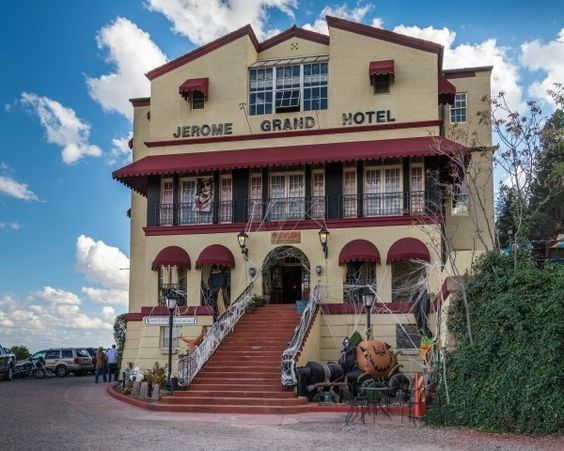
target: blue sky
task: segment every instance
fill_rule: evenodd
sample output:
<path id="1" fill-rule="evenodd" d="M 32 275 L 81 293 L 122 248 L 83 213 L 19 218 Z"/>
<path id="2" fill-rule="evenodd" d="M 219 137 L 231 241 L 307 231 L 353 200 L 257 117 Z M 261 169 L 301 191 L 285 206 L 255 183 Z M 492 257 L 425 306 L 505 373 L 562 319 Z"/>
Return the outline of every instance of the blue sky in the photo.
<path id="1" fill-rule="evenodd" d="M 302 0 L 161 0 L 131 1 L 99 0 L 95 2 L 22 0 L 0 2 L 0 54 L 4 63 L 0 76 L 0 120 L 3 142 L 0 148 L 0 253 L 3 262 L 0 274 L 0 345 L 26 344 L 32 349 L 58 344 L 99 346 L 112 344 L 111 326 L 115 314 L 126 311 L 129 241 L 129 190 L 111 179 L 111 171 L 127 163 L 130 156 L 126 145 L 131 129 L 127 98 L 148 95 L 148 83 L 142 74 L 151 68 L 250 22 L 261 39 L 296 24 L 324 33 L 323 15 L 330 14 L 437 41 L 445 45 L 445 67 L 495 64 L 494 89 L 505 89 L 517 107 L 533 95 L 544 101 L 543 89 L 555 81 L 564 81 L 564 15 L 561 1 L 500 1 L 448 2 L 394 1 L 382 2 L 344 1 L 333 3 Z"/>

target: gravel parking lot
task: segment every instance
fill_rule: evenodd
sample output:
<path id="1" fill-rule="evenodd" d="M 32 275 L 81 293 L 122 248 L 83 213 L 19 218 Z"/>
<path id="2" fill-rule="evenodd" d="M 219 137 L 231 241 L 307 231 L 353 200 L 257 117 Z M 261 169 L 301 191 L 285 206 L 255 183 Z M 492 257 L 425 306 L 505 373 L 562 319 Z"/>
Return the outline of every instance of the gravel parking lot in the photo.
<path id="1" fill-rule="evenodd" d="M 329 450 L 421 450 L 444 449 L 469 450 L 499 450 L 564 449 L 564 441 L 557 437 L 539 439 L 527 437 L 500 436 L 466 431 L 433 429 L 415 425 L 407 420 L 380 418 L 374 423 L 344 425 L 344 414 L 310 414 L 278 416 L 155 413 L 127 405 L 110 397 L 105 391 L 107 384 L 94 384 L 92 377 L 69 377 L 60 379 L 36 380 L 30 379 L 0 382 L 0 449 L 7 450 L 99 449 L 148 450 L 188 449 L 193 450 L 260 450 L 304 449 Z"/>

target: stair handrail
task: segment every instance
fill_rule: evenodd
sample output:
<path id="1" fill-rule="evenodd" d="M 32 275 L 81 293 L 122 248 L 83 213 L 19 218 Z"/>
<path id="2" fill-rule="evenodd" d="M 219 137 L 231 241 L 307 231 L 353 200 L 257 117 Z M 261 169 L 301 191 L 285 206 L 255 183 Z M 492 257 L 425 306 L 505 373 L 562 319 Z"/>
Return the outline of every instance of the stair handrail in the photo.
<path id="1" fill-rule="evenodd" d="M 282 353 L 281 366 L 281 378 L 282 386 L 288 389 L 292 389 L 297 383 L 297 378 L 295 369 L 297 356 L 301 349 L 304 341 L 317 312 L 319 306 L 320 288 L 319 284 L 314 288 L 306 307 L 303 312 L 299 322 L 294 331 L 291 339 L 286 350 Z"/>
<path id="2" fill-rule="evenodd" d="M 204 365 L 217 349 L 224 339 L 234 328 L 240 319 L 244 314 L 252 299 L 252 293 L 254 282 L 253 280 L 243 291 L 238 297 L 207 331 L 199 345 L 192 351 L 178 359 L 178 364 L 179 384 L 183 386 L 189 386 L 195 377 Z"/>

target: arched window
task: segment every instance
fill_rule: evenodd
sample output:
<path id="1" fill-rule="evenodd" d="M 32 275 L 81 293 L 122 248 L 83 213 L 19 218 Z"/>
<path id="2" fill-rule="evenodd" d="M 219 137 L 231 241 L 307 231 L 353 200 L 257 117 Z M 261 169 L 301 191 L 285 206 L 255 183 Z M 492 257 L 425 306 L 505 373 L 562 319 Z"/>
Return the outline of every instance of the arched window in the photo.
<path id="1" fill-rule="evenodd" d="M 392 262 L 392 302 L 411 301 L 421 290 L 426 288 L 426 273 L 424 264 L 420 261 L 408 260 L 404 260 L 400 261 Z"/>
<path id="2" fill-rule="evenodd" d="M 362 295 L 365 291 L 367 285 L 372 287 L 375 292 L 376 290 L 376 265 L 374 262 L 366 261 L 352 261 L 347 263 L 346 264 L 346 272 L 343 290 L 343 294 L 344 302 L 351 303 L 362 303 Z"/>
<path id="3" fill-rule="evenodd" d="M 172 266 L 168 265 L 159 266 L 158 273 L 158 283 L 159 305 L 166 305 L 165 297 L 171 292 L 178 295 L 177 305 L 184 306 L 187 304 L 187 269 L 183 267 Z"/>

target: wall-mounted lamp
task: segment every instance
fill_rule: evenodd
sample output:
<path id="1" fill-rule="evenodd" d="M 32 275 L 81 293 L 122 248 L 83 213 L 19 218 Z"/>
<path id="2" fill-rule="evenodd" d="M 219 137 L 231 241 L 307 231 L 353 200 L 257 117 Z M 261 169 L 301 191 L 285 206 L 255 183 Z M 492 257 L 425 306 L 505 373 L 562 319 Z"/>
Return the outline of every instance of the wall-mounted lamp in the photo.
<path id="1" fill-rule="evenodd" d="M 237 235 L 239 245 L 241 249 L 241 251 L 244 256 L 245 261 L 248 261 L 248 251 L 247 244 L 248 236 L 244 230 Z"/>
<path id="2" fill-rule="evenodd" d="M 323 272 L 323 266 L 321 265 L 317 265 L 315 268 L 316 273 L 319 277 Z"/>
<path id="3" fill-rule="evenodd" d="M 253 267 L 250 267 L 249 270 L 249 274 L 251 278 L 254 278 L 256 276 L 257 272 L 257 268 Z"/>
<path id="4" fill-rule="evenodd" d="M 323 226 L 319 232 L 318 231 L 320 242 L 322 246 L 324 257 L 326 260 L 328 257 L 328 241 L 329 231 L 324 227 Z"/>

